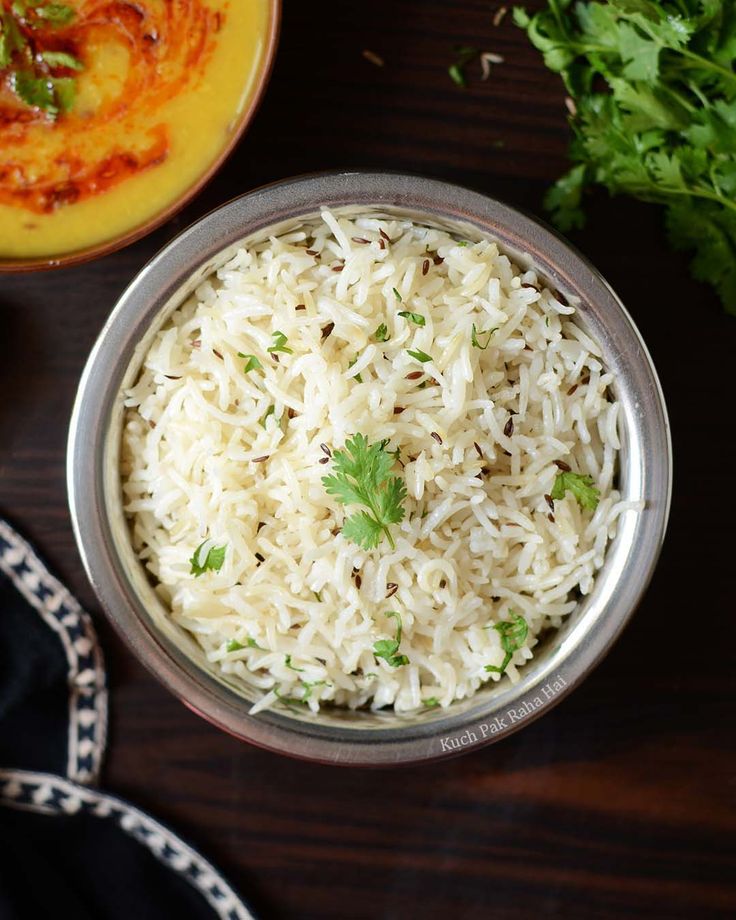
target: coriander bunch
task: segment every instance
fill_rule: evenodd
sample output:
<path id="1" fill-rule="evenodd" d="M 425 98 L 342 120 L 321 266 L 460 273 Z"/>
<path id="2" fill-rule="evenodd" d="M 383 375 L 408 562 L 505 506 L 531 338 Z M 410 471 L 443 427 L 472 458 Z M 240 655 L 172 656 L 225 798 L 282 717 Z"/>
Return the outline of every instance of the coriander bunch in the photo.
<path id="1" fill-rule="evenodd" d="M 550 69 L 560 74 L 572 99 L 570 123 L 575 134 L 569 152 L 574 165 L 548 192 L 545 203 L 555 222 L 563 231 L 584 225 L 583 194 L 592 185 L 602 185 L 612 194 L 624 194 L 666 206 L 666 223 L 673 246 L 694 252 L 691 267 L 695 277 L 714 285 L 727 311 L 736 315 L 736 15 L 733 0 L 619 0 L 574 3 L 570 0 L 548 0 L 548 8 L 530 17 L 522 8 L 514 11 L 515 22 L 524 29 Z"/>

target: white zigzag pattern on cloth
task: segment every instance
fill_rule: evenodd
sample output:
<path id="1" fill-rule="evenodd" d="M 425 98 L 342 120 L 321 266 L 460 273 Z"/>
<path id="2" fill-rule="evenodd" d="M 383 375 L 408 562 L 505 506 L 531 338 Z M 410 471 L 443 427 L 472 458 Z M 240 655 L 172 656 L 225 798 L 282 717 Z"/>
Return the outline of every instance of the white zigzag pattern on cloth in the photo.
<path id="1" fill-rule="evenodd" d="M 52 814 L 77 814 L 81 812 L 101 818 L 109 818 L 117 822 L 122 829 L 151 851 L 158 860 L 183 875 L 189 883 L 198 889 L 221 920 L 254 920 L 253 916 L 235 892 L 211 864 L 168 829 L 143 812 L 118 798 L 53 775 L 29 771 L 0 769 L 0 798 L 12 807 Z"/>
<path id="2" fill-rule="evenodd" d="M 4 521 L 0 519 L 0 568 L 11 580 L 19 591 L 57 635 L 63 647 L 68 662 L 69 716 L 66 777 L 77 782 L 94 784 L 98 780 L 106 743 L 107 725 L 107 689 L 103 657 L 91 619 L 65 587 L 51 575 L 30 546 Z"/>

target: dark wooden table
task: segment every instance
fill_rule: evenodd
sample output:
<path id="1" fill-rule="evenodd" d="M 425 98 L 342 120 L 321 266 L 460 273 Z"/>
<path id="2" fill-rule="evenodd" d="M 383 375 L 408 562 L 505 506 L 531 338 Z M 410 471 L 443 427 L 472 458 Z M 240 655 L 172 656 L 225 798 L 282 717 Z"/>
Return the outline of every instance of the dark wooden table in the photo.
<path id="1" fill-rule="evenodd" d="M 726 318 L 710 291 L 690 280 L 684 259 L 668 250 L 656 209 L 600 196 L 591 203 L 589 227 L 575 239 L 626 301 L 653 352 L 669 400 L 676 458 L 675 498 L 668 539 L 651 589 L 623 638 L 596 672 L 552 713 L 501 744 L 431 766 L 376 772 L 302 764 L 251 748 L 212 728 L 178 703 L 138 663 L 97 615 L 112 678 L 112 729 L 105 783 L 176 826 L 220 865 L 264 917 L 307 918 L 630 918 L 735 917 L 736 758 L 734 754 L 734 519 L 734 355 L 736 320 Z M 90 347 L 123 286 L 174 233 L 213 206 L 262 182 L 321 168 L 372 166 L 420 171 L 471 185 L 539 214 L 544 187 L 565 168 L 566 126 L 562 87 L 509 21 L 494 29 L 487 0 L 374 0 L 369 5 L 333 0 L 310 4 L 287 0 L 281 45 L 271 86 L 251 131 L 212 185 L 186 212 L 137 245 L 87 266 L 49 274 L 0 277 L 0 510 L 23 530 L 93 613 L 99 613 L 74 546 L 66 501 L 64 463 L 67 422 L 77 381 Z M 461 91 L 446 76 L 455 43 L 479 45 L 506 57 L 486 83 L 473 71 L 470 88 Z M 364 60 L 363 48 L 385 58 L 383 69 Z"/>

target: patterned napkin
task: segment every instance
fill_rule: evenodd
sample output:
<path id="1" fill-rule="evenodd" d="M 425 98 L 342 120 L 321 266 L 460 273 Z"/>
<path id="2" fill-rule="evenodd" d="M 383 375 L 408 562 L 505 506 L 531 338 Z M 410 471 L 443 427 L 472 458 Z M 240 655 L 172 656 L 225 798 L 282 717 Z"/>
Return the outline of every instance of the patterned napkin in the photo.
<path id="1" fill-rule="evenodd" d="M 210 863 L 168 828 L 130 803 L 97 788 L 106 742 L 107 716 L 107 685 L 103 656 L 90 618 L 75 599 L 47 570 L 30 546 L 0 518 L 0 917 L 4 920 L 34 920 L 39 917 L 68 916 L 80 920 L 160 920 L 177 917 L 187 920 L 249 920 L 254 916 L 236 892 Z"/>

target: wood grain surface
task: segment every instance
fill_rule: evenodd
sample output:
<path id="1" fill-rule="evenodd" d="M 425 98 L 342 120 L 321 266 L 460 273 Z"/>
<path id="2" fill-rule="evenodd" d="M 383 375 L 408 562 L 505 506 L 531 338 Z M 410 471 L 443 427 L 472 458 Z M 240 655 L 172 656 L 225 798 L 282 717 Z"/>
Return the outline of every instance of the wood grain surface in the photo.
<path id="1" fill-rule="evenodd" d="M 564 168 L 567 130 L 562 87 L 510 22 L 492 26 L 493 4 L 478 0 L 374 0 L 371 4 L 333 0 L 314 5 L 286 0 L 282 39 L 272 83 L 252 128 L 228 164 L 190 208 L 146 240 L 95 263 L 55 273 L 0 278 L 0 509 L 30 538 L 96 617 L 107 652 L 112 688 L 112 726 L 105 785 L 148 808 L 205 850 L 265 918 L 514 918 L 722 918 L 736 916 L 736 766 L 734 728 L 734 519 L 734 353 L 736 321 L 723 316 L 712 292 L 690 280 L 684 259 L 668 250 L 656 209 L 600 195 L 591 201 L 589 226 L 574 239 L 619 292 L 645 336 L 661 375 L 672 418 L 676 469 L 675 498 L 667 543 L 652 586 L 630 626 L 604 663 L 560 707 L 504 742 L 437 765 L 377 772 L 302 764 L 242 745 L 188 712 L 143 669 L 102 620 L 80 564 L 70 527 L 64 480 L 65 441 L 72 398 L 86 357 L 119 293 L 150 256 L 194 217 L 259 184 L 309 170 L 363 166 L 414 170 L 468 184 L 540 215 L 543 190 Z M 471 68 L 469 89 L 460 90 L 446 76 L 455 44 L 473 44 L 505 56 L 486 83 Z M 364 48 L 385 58 L 383 69 L 363 59 Z"/>

